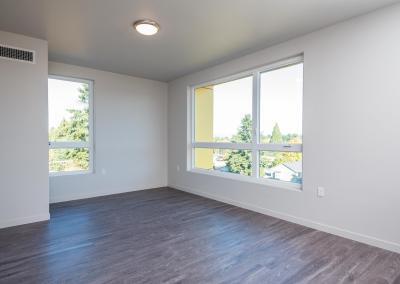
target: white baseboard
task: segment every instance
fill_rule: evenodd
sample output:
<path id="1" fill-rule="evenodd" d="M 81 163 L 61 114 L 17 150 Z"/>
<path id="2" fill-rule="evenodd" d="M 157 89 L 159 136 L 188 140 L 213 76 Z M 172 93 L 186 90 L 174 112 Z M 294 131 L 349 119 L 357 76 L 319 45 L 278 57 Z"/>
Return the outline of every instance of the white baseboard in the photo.
<path id="1" fill-rule="evenodd" d="M 52 193 L 50 189 L 50 204 L 55 203 L 70 201 L 84 199 L 111 195 L 136 191 L 146 190 L 151 189 L 158 188 L 167 187 L 167 185 L 153 185 L 155 186 L 151 186 L 144 188 L 138 188 L 120 189 L 111 191 L 97 192 L 85 192 L 77 194 L 68 194 L 60 195 L 52 194 Z"/>
<path id="2" fill-rule="evenodd" d="M 333 226 L 298 217 L 284 213 L 272 210 L 255 205 L 212 194 L 205 193 L 200 190 L 174 185 L 169 185 L 169 187 L 211 199 L 226 203 L 249 210 L 280 219 L 305 226 L 311 228 L 328 233 L 349 239 L 398 253 L 400 253 L 400 244 L 380 239 Z"/>
<path id="3" fill-rule="evenodd" d="M 21 225 L 38 222 L 50 220 L 50 215 L 49 213 L 46 213 L 42 214 L 19 218 L 9 219 L 11 220 L 0 221 L 0 229 L 10 227 Z"/>

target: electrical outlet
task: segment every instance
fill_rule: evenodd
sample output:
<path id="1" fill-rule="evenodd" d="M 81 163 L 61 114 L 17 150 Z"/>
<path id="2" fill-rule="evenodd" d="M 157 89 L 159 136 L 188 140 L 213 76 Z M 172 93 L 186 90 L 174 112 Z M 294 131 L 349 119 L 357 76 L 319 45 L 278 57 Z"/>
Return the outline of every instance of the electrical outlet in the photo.
<path id="1" fill-rule="evenodd" d="M 178 173 L 180 170 L 180 166 L 178 165 L 176 167 Z"/>
<path id="2" fill-rule="evenodd" d="M 318 186 L 317 191 L 317 196 L 321 198 L 325 196 L 325 188 L 320 186 Z"/>
<path id="3" fill-rule="evenodd" d="M 105 168 L 101 168 L 103 169 L 101 171 L 102 175 L 106 175 L 106 173 L 107 173 Z"/>

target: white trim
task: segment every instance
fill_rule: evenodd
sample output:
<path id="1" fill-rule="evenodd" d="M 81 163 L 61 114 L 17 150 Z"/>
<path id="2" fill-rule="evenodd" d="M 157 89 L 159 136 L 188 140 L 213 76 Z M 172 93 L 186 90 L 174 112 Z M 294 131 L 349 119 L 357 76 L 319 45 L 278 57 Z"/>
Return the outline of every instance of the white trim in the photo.
<path id="1" fill-rule="evenodd" d="M 50 214 L 48 213 L 45 213 L 41 214 L 18 218 L 16 218 L 0 222 L 0 229 L 16 226 L 32 223 L 46 221 L 50 219 Z"/>
<path id="2" fill-rule="evenodd" d="M 49 172 L 49 176 L 55 177 L 60 176 L 66 175 L 85 174 L 90 174 L 95 172 L 94 165 L 94 153 L 95 149 L 94 136 L 94 81 L 90 79 L 86 79 L 74 77 L 61 76 L 52 74 L 48 74 L 48 79 L 53 79 L 66 81 L 87 84 L 89 87 L 89 142 L 83 141 L 59 141 L 49 141 L 49 149 L 59 149 L 82 148 L 88 148 L 89 152 L 89 169 L 81 171 L 73 171 Z"/>
<path id="3" fill-rule="evenodd" d="M 337 227 L 307 219 L 298 217 L 288 214 L 269 209 L 248 203 L 242 202 L 212 194 L 205 193 L 198 189 L 191 189 L 186 187 L 175 185 L 169 185 L 169 187 L 179 190 L 197 195 L 229 204 L 266 215 L 308 227 L 317 230 L 336 235 L 345 238 L 383 249 L 395 252 L 400 254 L 400 244 L 390 241 L 385 240 Z"/>
<path id="4" fill-rule="evenodd" d="M 245 143 L 232 143 L 226 142 L 228 143 L 214 142 L 193 142 L 191 147 L 194 148 L 220 149 L 246 150 L 265 151 L 288 152 L 302 152 L 302 144 L 267 144 Z"/>
<path id="5" fill-rule="evenodd" d="M 197 89 L 198 88 L 204 87 L 212 85 L 216 85 L 226 83 L 232 81 L 243 79 L 248 77 L 252 77 L 255 71 L 254 69 L 253 69 L 242 72 L 236 73 L 232 75 L 230 75 L 214 80 L 203 83 L 198 84 L 190 86 L 189 87 L 193 90 Z"/>
<path id="6" fill-rule="evenodd" d="M 252 144 L 248 143 L 228 143 L 230 142 L 225 143 L 215 142 L 216 143 L 202 142 L 196 142 L 192 143 L 192 145 L 193 148 L 199 148 L 218 149 L 225 149 L 244 150 L 251 150 L 253 146 Z"/>
<path id="7" fill-rule="evenodd" d="M 200 174 L 223 178 L 245 182 L 259 184 L 279 188 L 281 188 L 289 190 L 293 190 L 298 192 L 302 192 L 302 185 L 295 183 L 283 181 L 264 178 L 255 178 L 251 176 L 247 176 L 238 174 L 213 170 L 207 170 L 198 168 L 194 168 L 188 171 L 190 173 Z"/>
<path id="8" fill-rule="evenodd" d="M 263 66 L 265 67 L 258 68 L 257 67 L 256 72 L 263 73 L 270 71 L 276 70 L 282 68 L 288 67 L 294 65 L 302 63 L 304 63 L 304 54 L 302 54 L 296 56 L 281 60 L 276 61 L 273 63 L 266 65 Z"/>
<path id="9" fill-rule="evenodd" d="M 254 73 L 263 73 L 269 71 L 278 69 L 284 67 L 301 63 L 304 61 L 304 54 L 298 54 L 293 56 L 292 56 L 285 59 L 279 60 L 264 64 L 260 67 L 253 68 L 240 72 L 218 78 L 214 80 L 202 82 L 197 84 L 190 85 L 189 88 L 194 89 L 205 86 L 209 85 L 220 84 L 228 82 L 233 80 L 237 80 L 246 77 L 253 76 Z"/>
<path id="10" fill-rule="evenodd" d="M 93 174 L 93 171 L 89 170 L 81 170 L 79 171 L 69 171 L 53 172 L 49 172 L 49 177 L 67 176 L 72 175 L 90 174 Z"/>
<path id="11" fill-rule="evenodd" d="M 194 88 L 188 87 L 188 92 L 187 121 L 187 128 L 188 126 L 187 133 L 187 165 L 186 170 L 190 170 L 195 167 L 194 166 L 194 161 L 195 157 L 194 156 L 195 152 L 192 146 L 192 141 L 195 141 L 195 107 L 194 92 Z"/>
<path id="12" fill-rule="evenodd" d="M 261 151 L 268 151 L 287 152 L 302 152 L 303 147 L 302 144 L 258 144 L 256 148 Z"/>
<path id="13" fill-rule="evenodd" d="M 49 143 L 49 149 L 55 149 L 72 148 L 90 148 L 90 143 L 88 142 L 62 142 L 52 141 L 50 142 Z"/>
<path id="14" fill-rule="evenodd" d="M 253 75 L 253 79 L 252 114 L 252 161 L 251 159 L 252 165 L 252 177 L 259 179 L 260 175 L 259 165 L 260 157 L 259 149 L 257 147 L 260 142 L 260 73 L 256 71 Z"/>
<path id="15" fill-rule="evenodd" d="M 89 84 L 93 82 L 93 80 L 89 79 L 81 78 L 70 76 L 62 76 L 53 74 L 49 74 L 48 77 L 49 78 L 59 80 L 74 82 L 78 83 Z"/>

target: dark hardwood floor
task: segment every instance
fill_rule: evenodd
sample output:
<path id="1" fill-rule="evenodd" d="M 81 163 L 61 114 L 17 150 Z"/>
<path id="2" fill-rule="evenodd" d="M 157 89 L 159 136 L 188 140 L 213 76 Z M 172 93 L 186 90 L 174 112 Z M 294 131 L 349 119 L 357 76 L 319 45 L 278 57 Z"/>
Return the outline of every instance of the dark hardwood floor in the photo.
<path id="1" fill-rule="evenodd" d="M 400 255 L 291 223 L 172 189 L 156 189 L 56 204 L 51 206 L 51 221 L 0 230 L 0 283 L 275 283 L 400 283 Z"/>

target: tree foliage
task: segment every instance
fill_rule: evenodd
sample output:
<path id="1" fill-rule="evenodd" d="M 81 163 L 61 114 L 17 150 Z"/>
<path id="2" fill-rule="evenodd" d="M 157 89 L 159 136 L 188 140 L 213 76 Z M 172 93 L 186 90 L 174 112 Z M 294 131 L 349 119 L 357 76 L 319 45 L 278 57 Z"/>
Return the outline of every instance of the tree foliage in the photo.
<path id="1" fill-rule="evenodd" d="M 228 154 L 227 161 L 227 165 L 229 172 L 241 174 L 251 176 L 251 152 L 247 150 L 233 150 Z M 237 134 L 233 137 L 232 142 L 237 143 L 251 143 L 252 139 L 252 121 L 251 116 L 247 113 L 241 121 Z"/>
<path id="2" fill-rule="evenodd" d="M 275 123 L 272 133 L 270 143 L 277 144 L 281 144 L 283 143 L 283 139 L 278 123 Z"/>
<path id="3" fill-rule="evenodd" d="M 237 134 L 232 137 L 232 142 L 235 143 L 251 143 L 252 141 L 252 120 L 250 114 L 247 114 L 242 118 L 241 123 L 237 131 Z"/>

